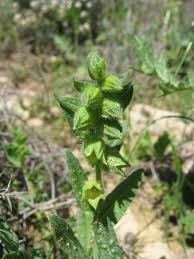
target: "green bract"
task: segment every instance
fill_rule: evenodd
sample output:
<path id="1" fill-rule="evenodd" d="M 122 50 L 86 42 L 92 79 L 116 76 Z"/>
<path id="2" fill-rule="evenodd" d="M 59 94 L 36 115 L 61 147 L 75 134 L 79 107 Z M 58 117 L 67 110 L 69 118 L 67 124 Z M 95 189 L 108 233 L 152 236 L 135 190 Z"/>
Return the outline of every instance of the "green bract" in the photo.
<path id="1" fill-rule="evenodd" d="M 56 98 L 60 105 L 63 110 L 69 114 L 73 114 L 77 111 L 80 106 L 80 101 L 77 97 L 61 96 L 56 96 Z"/>
<path id="2" fill-rule="evenodd" d="M 91 165 L 101 168 L 104 164 L 110 169 L 117 172 L 123 171 L 125 167 L 130 166 L 125 159 L 121 157 L 119 153 L 125 134 L 123 126 L 120 123 L 124 124 L 124 111 L 131 101 L 133 93 L 133 86 L 131 81 L 128 77 L 120 78 L 111 74 L 106 75 L 105 66 L 105 60 L 94 51 L 89 54 L 86 61 L 87 61 L 88 70 L 90 77 L 95 81 L 80 80 L 74 79 L 74 87 L 80 92 L 80 96 L 76 97 L 71 97 L 57 96 L 57 100 L 67 116 L 67 118 L 75 134 L 76 134 L 83 145 L 83 152 L 85 157 Z M 110 149 L 113 148 L 114 152 Z"/>
<path id="3" fill-rule="evenodd" d="M 96 85 L 90 85 L 88 86 L 84 89 L 84 90 L 82 94 L 82 101 L 84 105 L 89 107 L 94 108 L 97 106 L 100 106 L 102 102 L 103 98 L 100 88 L 95 86 Z"/>
<path id="4" fill-rule="evenodd" d="M 107 164 L 109 168 L 110 169 L 116 172 L 121 173 L 123 172 L 123 169 L 129 166 L 129 164 L 120 154 L 115 152 L 110 152 L 112 153 L 108 154 L 107 159 L 106 157 Z"/>
<path id="5" fill-rule="evenodd" d="M 92 166 L 97 164 L 102 158 L 104 153 L 103 154 L 104 149 L 104 145 L 101 139 L 97 137 L 88 137 L 90 138 L 86 138 L 86 140 L 84 142 L 84 154 L 85 156 Z"/>
<path id="6" fill-rule="evenodd" d="M 122 84 L 120 79 L 113 75 L 110 75 L 106 76 L 102 82 L 102 90 L 106 92 L 114 93 L 122 90 L 123 88 L 122 89 Z"/>
<path id="7" fill-rule="evenodd" d="M 106 118 L 113 119 L 122 119 L 123 115 L 123 110 L 120 104 L 120 102 L 119 104 L 116 100 L 106 99 L 106 97 L 103 101 L 102 112 L 102 116 Z"/>
<path id="8" fill-rule="evenodd" d="M 83 196 L 82 194 L 83 200 L 84 200 L 88 201 L 91 205 L 92 207 L 96 208 L 99 200 L 104 198 L 104 192 L 101 186 L 97 181 L 93 180 L 89 180 L 87 181 L 86 181 L 83 187 Z"/>
<path id="9" fill-rule="evenodd" d="M 83 91 L 86 87 L 91 86 L 92 83 L 94 86 L 94 82 L 83 80 L 74 79 L 74 86 L 77 91 L 82 92 L 83 92 Z"/>
<path id="10" fill-rule="evenodd" d="M 73 125 L 73 130 L 82 130 L 92 127 L 94 124 L 95 118 L 93 114 L 92 114 L 90 110 L 85 107 L 82 107 L 78 109 L 74 116 Z"/>
<path id="11" fill-rule="evenodd" d="M 74 234 L 70 226 L 60 218 L 55 216 L 50 218 L 58 243 L 64 251 L 65 255 L 69 255 L 73 258 L 105 258 L 124 259 L 124 254 L 118 243 L 113 227 L 113 223 L 117 223 L 120 218 L 123 214 L 132 198 L 133 198 L 142 174 L 141 170 L 135 172 L 126 178 L 109 194 L 105 197 L 102 179 L 102 170 L 111 171 L 124 175 L 124 171 L 129 165 L 125 158 L 121 156 L 120 151 L 126 132 L 128 128 L 124 119 L 124 112 L 131 100 L 133 95 L 133 85 L 128 77 L 120 79 L 113 75 L 106 75 L 104 59 L 99 56 L 96 52 L 92 52 L 87 58 L 88 70 L 90 77 L 96 81 L 86 81 L 74 80 L 74 86 L 80 93 L 79 97 L 68 97 L 58 96 L 57 100 L 67 116 L 68 121 L 74 132 L 81 142 L 84 156 L 92 167 L 95 167 L 96 180 L 88 180 L 87 174 L 81 167 L 78 160 L 74 157 L 72 153 L 66 150 L 65 152 L 69 176 L 69 182 L 72 187 L 72 191 L 81 210 L 81 214 L 80 218 L 81 222 L 78 234 Z"/>
<path id="12" fill-rule="evenodd" d="M 71 97 L 57 96 L 57 99 L 60 105 L 65 112 L 68 120 L 75 134 L 76 134 L 83 145 L 83 152 L 85 157 L 91 165 L 101 168 L 105 165 L 110 169 L 116 172 L 121 172 L 129 165 L 125 159 L 121 157 L 119 152 L 125 135 L 124 124 L 124 111 L 131 101 L 133 93 L 133 85 L 131 81 L 128 77 L 120 78 L 111 74 L 106 75 L 105 68 L 105 60 L 94 51 L 89 54 L 86 61 L 87 61 L 89 76 L 95 80 L 93 81 L 80 80 L 74 79 L 74 87 L 80 92 L 80 96 L 76 97 Z"/>
<path id="13" fill-rule="evenodd" d="M 102 58 L 94 51 L 89 54 L 86 60 L 87 61 L 88 71 L 91 78 L 97 81 L 101 81 L 105 76 L 106 74 L 106 70 L 105 72 L 106 67 L 105 60 Z"/>

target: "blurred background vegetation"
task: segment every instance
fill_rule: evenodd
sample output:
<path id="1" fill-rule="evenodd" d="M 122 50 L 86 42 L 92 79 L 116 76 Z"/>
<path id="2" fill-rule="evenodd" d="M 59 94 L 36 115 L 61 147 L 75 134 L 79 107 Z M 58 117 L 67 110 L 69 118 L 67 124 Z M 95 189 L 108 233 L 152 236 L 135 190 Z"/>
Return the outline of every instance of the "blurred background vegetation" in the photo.
<path id="1" fill-rule="evenodd" d="M 149 185 L 151 190 L 147 198 L 154 210 L 154 217 L 161 219 L 165 240 L 176 240 L 183 249 L 183 256 L 174 258 L 194 258 L 194 250 L 189 251 L 194 245 L 194 216 L 193 212 L 194 200 L 194 167 L 192 163 L 194 156 L 194 129 L 193 125 L 194 117 L 194 53 L 193 49 L 194 35 L 194 2 L 190 0 L 108 0 L 2 0 L 0 6 L 0 141 L 0 224 L 8 224 L 18 235 L 20 247 L 27 249 L 34 258 L 64 258 L 56 248 L 46 216 L 52 210 L 57 210 L 59 214 L 66 218 L 76 227 L 76 208 L 71 196 L 71 187 L 68 182 L 63 154 L 63 147 L 69 147 L 83 161 L 78 151 L 78 145 L 61 115 L 53 94 L 75 94 L 72 83 L 74 77 L 83 78 L 86 71 L 84 64 L 86 55 L 94 48 L 105 56 L 110 71 L 120 75 L 129 74 L 133 79 L 135 87 L 135 95 L 131 109 L 128 115 L 130 132 L 122 151 L 133 166 L 144 165 L 146 170 L 145 186 Z M 167 124 L 156 126 L 154 131 L 149 129 L 152 123 L 158 125 L 156 120 L 175 115 L 180 118 Z M 138 255 L 139 251 L 136 247 L 134 238 L 128 245 L 132 246 L 129 254 Z M 12 249 L 4 244 L 0 248 L 0 255 Z M 118 181 L 107 176 L 104 183 Z M 73 204 L 71 210 L 67 209 L 68 204 Z M 147 194 L 146 190 L 142 186 L 142 192 Z M 2 240 L 0 228 L 0 240 Z"/>

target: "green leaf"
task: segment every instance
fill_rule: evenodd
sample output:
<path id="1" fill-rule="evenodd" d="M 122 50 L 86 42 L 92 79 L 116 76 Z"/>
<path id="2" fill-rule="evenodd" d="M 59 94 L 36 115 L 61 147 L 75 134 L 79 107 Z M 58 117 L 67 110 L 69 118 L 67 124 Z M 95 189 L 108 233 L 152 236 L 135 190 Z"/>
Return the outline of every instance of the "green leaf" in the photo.
<path id="1" fill-rule="evenodd" d="M 3 244 L 6 250 L 10 252 L 11 251 L 17 251 L 19 246 L 19 243 L 18 238 L 14 231 L 12 231 L 10 227 L 4 222 L 0 222 L 0 240 Z"/>
<path id="2" fill-rule="evenodd" d="M 123 115 L 123 110 L 120 104 L 121 103 L 119 103 L 115 100 L 108 99 L 104 98 L 103 102 L 102 111 L 102 115 L 104 118 L 117 119 L 122 119 Z"/>
<path id="3" fill-rule="evenodd" d="M 141 180 L 142 175 L 144 170 L 140 169 L 131 174 L 114 189 L 103 201 L 100 201 L 96 210 L 95 217 L 96 221 L 103 222 L 103 224 L 107 225 L 107 220 L 109 219 L 115 223 L 119 222 L 118 221 L 126 210 L 129 205 L 129 203 L 134 197 L 137 189 Z"/>
<path id="4" fill-rule="evenodd" d="M 191 235 L 189 234 L 193 235 L 194 233 L 194 216 L 191 212 L 189 213 L 188 213 L 180 218 L 178 221 L 179 224 L 183 226 L 184 226 L 184 230 L 186 234 Z"/>
<path id="5" fill-rule="evenodd" d="M 105 60 L 98 55 L 97 52 L 93 51 L 88 56 L 86 60 L 88 68 L 88 71 L 91 78 L 95 80 L 100 81 L 105 77 L 105 71 L 106 67 Z"/>
<path id="6" fill-rule="evenodd" d="M 2 145 L 6 153 L 7 158 L 12 165 L 17 168 L 21 168 L 23 165 L 25 158 L 31 153 L 29 149 L 26 144 L 27 139 L 23 132 L 21 130 L 17 129 L 10 132 L 12 133 L 13 141 L 9 142 L 10 141 L 4 140 L 2 143 Z"/>
<path id="7" fill-rule="evenodd" d="M 61 218 L 55 215 L 50 215 L 49 218 L 49 220 L 51 224 L 58 244 L 60 248 L 66 255 L 71 256 L 74 258 L 88 258 L 85 252 L 77 238 L 75 236 L 72 230 L 68 224 L 64 222 L 65 221 Z"/>
<path id="8" fill-rule="evenodd" d="M 87 108 L 86 107 L 82 107 L 78 109 L 74 116 L 73 121 L 73 130 L 83 130 L 91 128 L 93 125 L 94 127 L 95 119 L 96 119 L 94 114 Z"/>
<path id="9" fill-rule="evenodd" d="M 80 207 L 83 207 L 82 192 L 83 187 L 85 182 L 87 179 L 86 173 L 85 172 L 81 167 L 79 162 L 73 155 L 69 150 L 65 149 L 65 155 L 68 167 L 69 179 L 71 185 L 77 202 Z"/>
<path id="10" fill-rule="evenodd" d="M 82 246 L 86 251 L 88 255 L 89 253 L 92 248 L 93 233 L 93 227 L 92 229 L 93 221 L 93 213 L 92 215 L 91 211 L 87 211 L 81 210 L 80 219 L 79 217 L 78 232 L 78 238 Z"/>
<path id="11" fill-rule="evenodd" d="M 84 81 L 82 80 L 74 79 L 74 85 L 75 89 L 76 89 L 80 92 L 82 92 L 88 87 L 92 85 L 97 87 L 97 85 L 92 81 L 88 81 L 84 80 Z"/>
<path id="12" fill-rule="evenodd" d="M 59 51 L 61 51 L 63 53 L 68 52 L 66 53 L 71 53 L 73 49 L 72 45 L 69 39 L 58 35 L 54 35 L 54 42 Z"/>
<path id="13" fill-rule="evenodd" d="M 80 102 L 78 97 L 64 96 L 56 96 L 56 98 L 59 104 L 64 111 L 71 115 L 73 115 L 80 107 Z"/>
<path id="14" fill-rule="evenodd" d="M 133 96 L 133 82 L 127 78 L 124 78 L 122 81 L 122 86 L 123 90 L 118 94 L 117 98 L 120 103 L 120 104 L 124 111 L 125 110 L 131 101 Z"/>
<path id="15" fill-rule="evenodd" d="M 94 108 L 99 107 L 103 104 L 102 103 L 103 98 L 100 88 L 93 85 L 91 85 L 84 89 L 82 96 L 82 99 L 84 106 L 87 106 L 91 108 L 92 109 L 96 109 Z"/>
<path id="16" fill-rule="evenodd" d="M 160 56 L 156 58 L 154 65 L 156 72 L 159 77 L 163 82 L 168 83 L 169 83 L 169 71 L 167 67 L 167 64 L 166 59 L 164 55 L 160 55 Z"/>
<path id="17" fill-rule="evenodd" d="M 121 131 L 122 129 L 118 122 L 116 121 L 106 121 L 104 125 L 103 138 L 105 144 L 111 147 L 112 147 L 116 146 L 121 145 L 123 138 L 123 132 Z"/>
<path id="18" fill-rule="evenodd" d="M 73 126 L 73 117 L 75 112 L 79 109 L 80 105 L 80 103 L 79 98 L 75 97 L 67 96 L 55 96 L 59 104 L 63 110 L 66 118 L 68 121 L 71 127 Z"/>
<path id="19" fill-rule="evenodd" d="M 154 60 L 153 54 L 151 51 L 151 49 L 147 42 L 142 38 L 137 36 L 131 35 L 128 36 L 129 44 L 133 49 L 137 57 L 139 65 L 144 73 L 147 74 L 152 74 L 154 71 L 154 63 L 153 58 Z"/>
<path id="20" fill-rule="evenodd" d="M 66 118 L 72 128 L 73 126 L 73 117 L 75 113 L 79 108 L 80 107 L 80 103 L 79 98 L 75 97 L 65 96 L 55 96 L 59 104 L 63 110 Z"/>
<path id="21" fill-rule="evenodd" d="M 89 136 L 89 137 L 85 139 L 84 144 L 84 154 L 87 159 L 93 166 L 97 164 L 99 160 L 101 160 L 103 156 L 104 152 L 104 145 L 102 141 L 99 137 L 91 136 Z"/>
<path id="22" fill-rule="evenodd" d="M 100 222 L 95 222 L 93 225 L 95 236 L 95 238 L 97 245 L 99 253 L 99 259 L 120 259 L 124 258 L 124 254 L 122 250 L 119 246 L 118 241 L 112 226 L 111 222 L 108 222 L 107 226 L 105 226 Z"/>
<path id="23" fill-rule="evenodd" d="M 109 75 L 105 77 L 101 83 L 102 90 L 105 92 L 110 93 L 114 93 L 122 90 L 122 85 L 121 80 L 117 77 L 113 75 Z"/>
<path id="24" fill-rule="evenodd" d="M 22 251 L 18 251 L 16 252 L 12 252 L 3 256 L 3 259 L 32 259 L 33 257 L 26 253 Z"/>
<path id="25" fill-rule="evenodd" d="M 130 166 L 128 162 L 117 152 L 111 151 L 106 157 L 106 161 L 109 168 L 109 169 L 114 171 L 115 172 L 122 173 L 124 168 L 125 168 Z"/>
<path id="26" fill-rule="evenodd" d="M 167 62 L 166 58 L 164 54 L 161 54 L 156 60 L 155 58 L 154 67 L 158 76 L 165 84 L 169 84 L 175 87 L 178 87 L 179 83 L 179 81 L 174 78 L 169 69 L 167 66 Z"/>

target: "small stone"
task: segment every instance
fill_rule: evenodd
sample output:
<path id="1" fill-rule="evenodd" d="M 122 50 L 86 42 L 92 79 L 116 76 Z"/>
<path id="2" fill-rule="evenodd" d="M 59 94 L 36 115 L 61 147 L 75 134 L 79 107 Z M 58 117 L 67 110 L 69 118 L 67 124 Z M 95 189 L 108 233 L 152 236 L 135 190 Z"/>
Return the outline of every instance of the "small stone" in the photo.
<path id="1" fill-rule="evenodd" d="M 43 121 L 41 119 L 37 118 L 30 118 L 32 119 L 28 120 L 27 124 L 28 122 L 28 126 L 33 127 L 42 127 L 43 125 Z"/>
<path id="2" fill-rule="evenodd" d="M 9 78 L 4 76 L 1 76 L 0 79 L 0 84 L 4 84 L 9 82 Z"/>
<path id="3" fill-rule="evenodd" d="M 52 107 L 50 110 L 51 114 L 56 117 L 58 117 L 60 114 L 60 109 L 57 107 Z"/>

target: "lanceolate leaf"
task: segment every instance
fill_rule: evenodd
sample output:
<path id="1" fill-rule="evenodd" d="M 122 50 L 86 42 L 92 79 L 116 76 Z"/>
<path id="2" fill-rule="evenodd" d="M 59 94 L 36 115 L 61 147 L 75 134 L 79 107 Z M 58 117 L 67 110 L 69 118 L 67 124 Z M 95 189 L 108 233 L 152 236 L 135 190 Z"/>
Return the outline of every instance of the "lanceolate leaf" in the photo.
<path id="1" fill-rule="evenodd" d="M 51 224 L 58 244 L 60 248 L 66 255 L 71 256 L 74 258 L 78 258 L 82 259 L 88 258 L 85 252 L 77 238 L 75 236 L 72 230 L 68 224 L 64 222 L 65 221 L 61 218 L 55 215 L 52 215 L 48 217 Z"/>
<path id="2" fill-rule="evenodd" d="M 170 77 L 169 71 L 167 67 L 167 63 L 166 59 L 164 55 L 161 55 L 155 60 L 154 65 L 155 69 L 157 74 L 161 80 L 165 83 L 169 83 Z"/>
<path id="3" fill-rule="evenodd" d="M 65 150 L 65 155 L 68 167 L 69 179 L 71 185 L 77 202 L 80 207 L 83 207 L 82 192 L 83 187 L 85 182 L 87 179 L 85 171 L 82 169 L 80 165 L 78 160 L 74 157 L 72 153 L 66 149 Z"/>
<path id="4" fill-rule="evenodd" d="M 19 252 L 12 252 L 3 256 L 3 259 L 33 259 L 33 257 L 26 253 L 22 251 L 17 251 Z"/>
<path id="5" fill-rule="evenodd" d="M 108 221 L 107 226 L 105 226 L 100 222 L 95 222 L 93 226 L 95 235 L 95 238 L 97 245 L 99 253 L 99 259 L 122 259 L 124 258 L 124 254 L 122 250 L 119 246 L 116 236 L 114 232 L 113 227 L 110 221 Z"/>
<path id="6" fill-rule="evenodd" d="M 92 244 L 92 240 L 94 237 L 93 230 L 92 226 L 93 216 L 92 212 L 88 210 L 89 211 L 86 211 L 82 210 L 80 215 L 78 227 L 78 238 L 82 246 L 87 251 L 87 255 L 88 253 L 91 248 Z"/>
<path id="7" fill-rule="evenodd" d="M 12 231 L 8 225 L 4 222 L 0 222 L 0 240 L 3 244 L 6 250 L 10 252 L 11 251 L 17 251 L 19 246 L 18 238 L 14 231 Z"/>
<path id="8" fill-rule="evenodd" d="M 139 64 L 144 73 L 148 74 L 152 74 L 154 70 L 153 59 L 153 54 L 150 50 L 150 46 L 148 46 L 148 43 L 142 38 L 137 36 L 131 35 L 130 34 L 128 38 L 129 40 L 129 44 L 133 49 L 138 59 Z"/>
<path id="9" fill-rule="evenodd" d="M 99 202 L 96 212 L 95 219 L 100 222 L 103 222 L 103 224 L 107 225 L 107 220 L 109 219 L 115 223 L 119 220 L 127 208 L 129 203 L 135 195 L 137 189 L 141 179 L 143 172 L 141 168 L 130 175 L 122 182 L 109 194 L 108 195 L 105 200 Z"/>
<path id="10" fill-rule="evenodd" d="M 154 65 L 156 72 L 158 76 L 162 81 L 162 83 L 167 84 L 169 84 L 169 86 L 167 87 L 172 88 L 172 87 L 177 88 L 179 85 L 179 81 L 173 76 L 171 72 L 167 66 L 167 62 L 166 58 L 164 54 L 161 54 L 155 61 Z"/>

